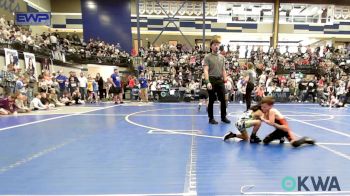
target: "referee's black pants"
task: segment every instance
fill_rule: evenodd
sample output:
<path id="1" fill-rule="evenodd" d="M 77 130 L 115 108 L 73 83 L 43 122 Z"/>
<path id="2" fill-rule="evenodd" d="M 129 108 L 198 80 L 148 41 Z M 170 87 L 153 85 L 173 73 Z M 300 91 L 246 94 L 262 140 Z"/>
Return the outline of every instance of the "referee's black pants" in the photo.
<path id="1" fill-rule="evenodd" d="M 209 98 L 208 109 L 208 114 L 209 120 L 214 119 L 213 110 L 213 106 L 216 99 L 216 96 L 220 102 L 221 110 L 221 119 L 225 119 L 226 117 L 226 107 L 225 94 L 225 90 L 224 81 L 220 78 L 214 78 L 210 77 L 210 82 L 212 85 L 212 89 L 210 90 L 208 89 Z"/>

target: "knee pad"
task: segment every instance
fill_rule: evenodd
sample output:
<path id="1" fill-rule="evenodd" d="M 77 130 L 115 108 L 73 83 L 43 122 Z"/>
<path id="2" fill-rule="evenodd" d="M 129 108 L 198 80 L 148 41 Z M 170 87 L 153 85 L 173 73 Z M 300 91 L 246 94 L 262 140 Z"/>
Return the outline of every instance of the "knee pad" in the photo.
<path id="1" fill-rule="evenodd" d="M 240 120 L 235 123 L 236 128 L 240 131 L 243 131 L 245 128 L 245 121 Z"/>

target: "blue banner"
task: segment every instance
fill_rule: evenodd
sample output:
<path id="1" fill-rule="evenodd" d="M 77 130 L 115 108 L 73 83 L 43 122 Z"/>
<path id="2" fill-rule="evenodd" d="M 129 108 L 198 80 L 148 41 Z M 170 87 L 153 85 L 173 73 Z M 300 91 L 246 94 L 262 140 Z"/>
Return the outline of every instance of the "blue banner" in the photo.
<path id="1" fill-rule="evenodd" d="M 22 12 L 17 12 L 15 16 L 15 24 L 18 25 L 43 25 L 50 26 L 51 24 L 51 16 L 50 12 L 32 12 L 28 13 Z"/>

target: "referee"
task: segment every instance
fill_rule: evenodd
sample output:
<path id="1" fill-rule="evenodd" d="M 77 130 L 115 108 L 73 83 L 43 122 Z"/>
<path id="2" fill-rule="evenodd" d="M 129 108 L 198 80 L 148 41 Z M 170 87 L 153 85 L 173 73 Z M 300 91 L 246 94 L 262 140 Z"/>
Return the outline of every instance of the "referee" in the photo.
<path id="1" fill-rule="evenodd" d="M 222 55 L 218 54 L 220 43 L 216 38 L 210 42 L 211 53 L 207 54 L 204 58 L 204 78 L 207 85 L 208 92 L 209 96 L 208 113 L 209 121 L 210 124 L 219 124 L 214 118 L 213 111 L 213 106 L 217 96 L 220 102 L 221 108 L 221 121 L 225 123 L 230 123 L 230 120 L 227 119 L 226 114 L 225 90 L 224 84 L 227 80 L 227 77 L 225 69 L 225 59 Z"/>

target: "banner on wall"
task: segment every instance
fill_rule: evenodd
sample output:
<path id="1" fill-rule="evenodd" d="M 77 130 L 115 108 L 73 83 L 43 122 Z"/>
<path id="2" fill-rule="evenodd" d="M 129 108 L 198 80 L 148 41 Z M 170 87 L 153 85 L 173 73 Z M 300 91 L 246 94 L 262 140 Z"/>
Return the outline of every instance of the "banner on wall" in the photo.
<path id="1" fill-rule="evenodd" d="M 19 69 L 19 61 L 18 54 L 17 50 L 14 50 L 5 48 L 4 50 L 5 52 L 5 68 L 7 71 L 7 67 L 9 64 L 13 64 L 15 69 Z"/>
<path id="2" fill-rule="evenodd" d="M 36 78 L 36 64 L 35 55 L 32 53 L 23 52 L 24 56 L 25 66 L 25 72 L 29 74 L 31 76 Z"/>
<path id="3" fill-rule="evenodd" d="M 26 25 L 24 26 L 31 25 L 43 25 L 50 26 L 51 24 L 51 13 L 49 12 L 27 12 L 29 13 L 23 12 L 18 12 L 16 13 L 15 14 L 15 24 L 18 25 Z"/>

